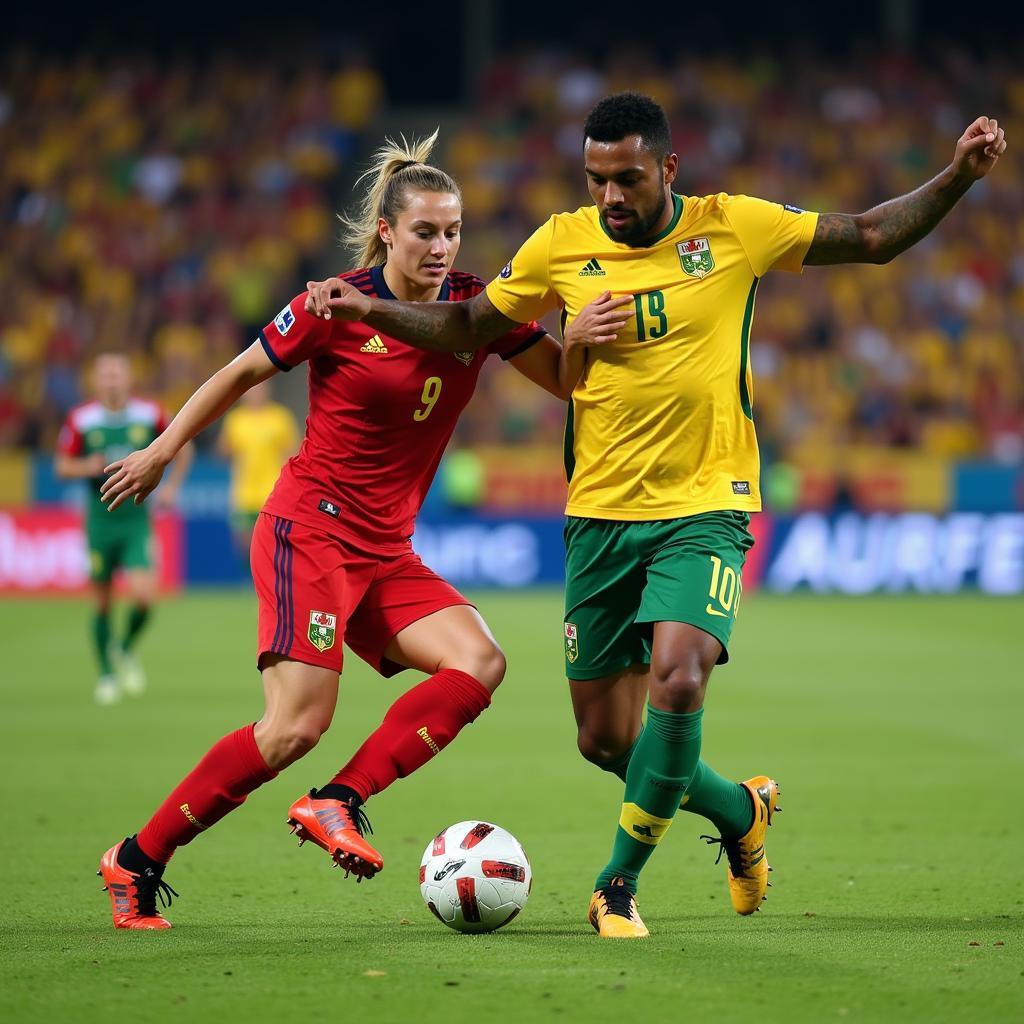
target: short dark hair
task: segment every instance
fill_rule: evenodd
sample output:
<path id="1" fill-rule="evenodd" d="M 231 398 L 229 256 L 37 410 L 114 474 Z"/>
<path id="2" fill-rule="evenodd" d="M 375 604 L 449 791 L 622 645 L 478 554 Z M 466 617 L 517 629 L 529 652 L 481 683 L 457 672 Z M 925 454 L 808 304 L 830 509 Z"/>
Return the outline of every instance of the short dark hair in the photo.
<path id="1" fill-rule="evenodd" d="M 660 159 L 671 153 L 671 137 L 668 119 L 662 107 L 650 97 L 632 92 L 624 92 L 603 98 L 590 112 L 584 125 L 584 138 L 599 142 L 615 142 L 632 135 L 639 135 L 646 149 Z"/>

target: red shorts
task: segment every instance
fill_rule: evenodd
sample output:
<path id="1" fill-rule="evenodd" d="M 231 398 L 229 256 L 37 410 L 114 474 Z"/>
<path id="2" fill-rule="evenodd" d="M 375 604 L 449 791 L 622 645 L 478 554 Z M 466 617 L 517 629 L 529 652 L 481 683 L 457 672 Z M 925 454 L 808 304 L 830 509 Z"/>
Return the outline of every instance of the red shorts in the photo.
<path id="1" fill-rule="evenodd" d="M 338 537 L 268 513 L 261 513 L 254 528 L 250 558 L 258 605 L 258 665 L 265 653 L 276 653 L 292 659 L 341 671 L 343 661 L 342 642 L 384 676 L 394 675 L 405 667 L 383 657 L 386 646 L 400 631 L 421 618 L 448 607 L 472 603 L 425 565 L 411 549 L 396 556 L 376 556 L 351 549 Z"/>

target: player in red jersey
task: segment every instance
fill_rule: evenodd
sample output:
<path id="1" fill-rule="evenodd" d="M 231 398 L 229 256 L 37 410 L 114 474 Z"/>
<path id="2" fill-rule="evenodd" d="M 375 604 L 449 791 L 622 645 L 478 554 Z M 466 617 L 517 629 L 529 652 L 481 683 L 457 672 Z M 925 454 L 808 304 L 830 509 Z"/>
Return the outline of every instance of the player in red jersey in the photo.
<path id="1" fill-rule="evenodd" d="M 130 498 L 139 504 L 155 488 L 174 453 L 258 382 L 308 361 L 309 411 L 302 448 L 285 466 L 254 530 L 250 560 L 259 604 L 257 657 L 266 698 L 261 719 L 220 739 L 172 792 L 141 831 L 108 850 L 101 864 L 117 928 L 170 928 L 155 904 L 174 893 L 161 878 L 170 856 L 243 802 L 247 795 L 311 750 L 331 723 L 337 700 L 343 641 L 384 676 L 412 667 L 429 675 L 393 703 L 380 726 L 329 783 L 294 802 L 287 818 L 294 832 L 328 851 L 346 873 L 369 878 L 383 867 L 382 855 L 365 839 L 364 801 L 419 768 L 486 709 L 505 672 L 504 656 L 477 610 L 449 584 L 423 565 L 410 546 L 414 522 L 459 415 L 473 393 L 482 362 L 493 352 L 557 396 L 568 396 L 582 366 L 581 352 L 562 346 L 535 323 L 518 327 L 477 353 L 428 353 L 356 323 L 322 320 L 304 311 L 305 292 L 287 304 L 252 346 L 202 385 L 153 444 L 109 465 L 102 493 L 111 510 Z M 451 268 L 460 243 L 461 196 L 456 182 L 427 162 L 436 135 L 419 143 L 387 146 L 378 153 L 360 216 L 346 221 L 365 268 L 341 276 L 369 296 L 419 301 L 468 299 L 484 289 L 482 280 Z"/>

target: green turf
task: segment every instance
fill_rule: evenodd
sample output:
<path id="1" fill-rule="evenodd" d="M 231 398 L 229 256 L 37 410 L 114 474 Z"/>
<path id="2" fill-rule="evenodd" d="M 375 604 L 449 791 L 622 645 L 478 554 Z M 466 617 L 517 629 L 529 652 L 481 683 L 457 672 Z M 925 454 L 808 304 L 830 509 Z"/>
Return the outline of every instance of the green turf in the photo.
<path id="1" fill-rule="evenodd" d="M 162 604 L 141 647 L 151 673 L 151 692 L 113 709 L 92 706 L 86 604 L 68 601 L 0 602 L 6 654 L 0 698 L 3 809 L 0 957 L 0 1018 L 6 1021 L 437 1021 L 674 1019 L 754 1022 L 1019 1020 L 1024 1018 L 1020 781 L 1022 763 L 1024 602 L 966 597 L 926 599 L 748 598 L 735 639 L 732 664 L 714 675 L 705 716 L 705 756 L 733 777 L 769 771 L 782 782 L 784 810 L 770 836 L 775 886 L 763 913 L 741 920 L 729 908 L 723 869 L 697 837 L 704 821 L 681 814 L 644 875 L 640 906 L 653 935 L 646 943 L 602 943 L 584 923 L 590 885 L 610 849 L 620 784 L 579 759 L 561 668 L 559 596 L 545 591 L 518 596 L 482 594 L 479 604 L 509 654 L 510 673 L 491 710 L 441 757 L 370 804 L 370 813 L 387 866 L 380 877 L 356 887 L 311 846 L 299 850 L 282 823 L 287 806 L 304 788 L 324 782 L 373 726 L 405 680 L 382 682 L 351 656 L 335 726 L 316 751 L 175 859 L 167 876 L 182 895 L 170 913 L 176 929 L 164 934 L 115 933 L 94 868 L 103 849 L 143 822 L 157 802 L 217 737 L 260 714 L 259 678 L 252 667 L 254 600 L 246 593 L 193 595 Z M 516 922 L 494 936 L 464 937 L 447 931 L 426 912 L 418 896 L 417 867 L 424 845 L 439 828 L 470 816 L 496 820 L 522 839 L 536 870 L 532 899 Z"/>

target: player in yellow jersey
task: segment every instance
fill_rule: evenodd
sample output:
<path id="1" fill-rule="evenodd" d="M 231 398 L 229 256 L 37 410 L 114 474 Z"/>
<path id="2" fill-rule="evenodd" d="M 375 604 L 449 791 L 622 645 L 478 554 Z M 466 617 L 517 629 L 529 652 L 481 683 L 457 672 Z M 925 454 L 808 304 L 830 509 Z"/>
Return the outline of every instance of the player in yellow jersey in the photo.
<path id="1" fill-rule="evenodd" d="M 741 915 L 754 912 L 765 895 L 768 868 L 764 845 L 779 789 L 763 774 L 738 785 L 719 776 L 699 759 L 704 695 L 712 668 L 724 661 L 740 599 L 742 562 L 752 542 L 747 516 L 761 508 L 748 345 L 755 293 L 764 273 L 816 264 L 887 262 L 930 232 L 973 183 L 991 170 L 1007 145 L 997 122 L 980 116 L 957 141 L 952 164 L 919 189 L 858 215 L 813 213 L 744 196 L 685 197 L 671 192 L 677 169 L 665 113 L 648 97 L 627 93 L 603 99 L 586 120 L 583 151 L 593 206 L 554 216 L 533 234 L 485 292 L 463 303 L 400 303 L 372 300 L 335 279 L 311 286 L 308 308 L 323 315 L 357 319 L 428 350 L 472 350 L 519 324 L 561 307 L 566 337 L 589 344 L 585 371 L 572 395 L 567 435 L 566 610 L 564 628 L 567 671 L 582 755 L 625 780 L 625 794 L 609 863 L 597 879 L 588 916 L 602 937 L 638 938 L 648 934 L 634 902 L 639 871 L 667 831 L 678 807 L 704 815 L 719 827 L 733 906 Z"/>
<path id="2" fill-rule="evenodd" d="M 231 459 L 231 488 L 230 492 L 231 524 L 240 550 L 245 554 L 247 564 L 252 532 L 264 502 L 275 485 L 283 463 L 298 448 L 299 436 L 294 416 L 286 407 L 271 400 L 270 381 L 265 381 L 246 392 L 239 404 L 225 416 L 218 446 L 221 452 Z"/>

